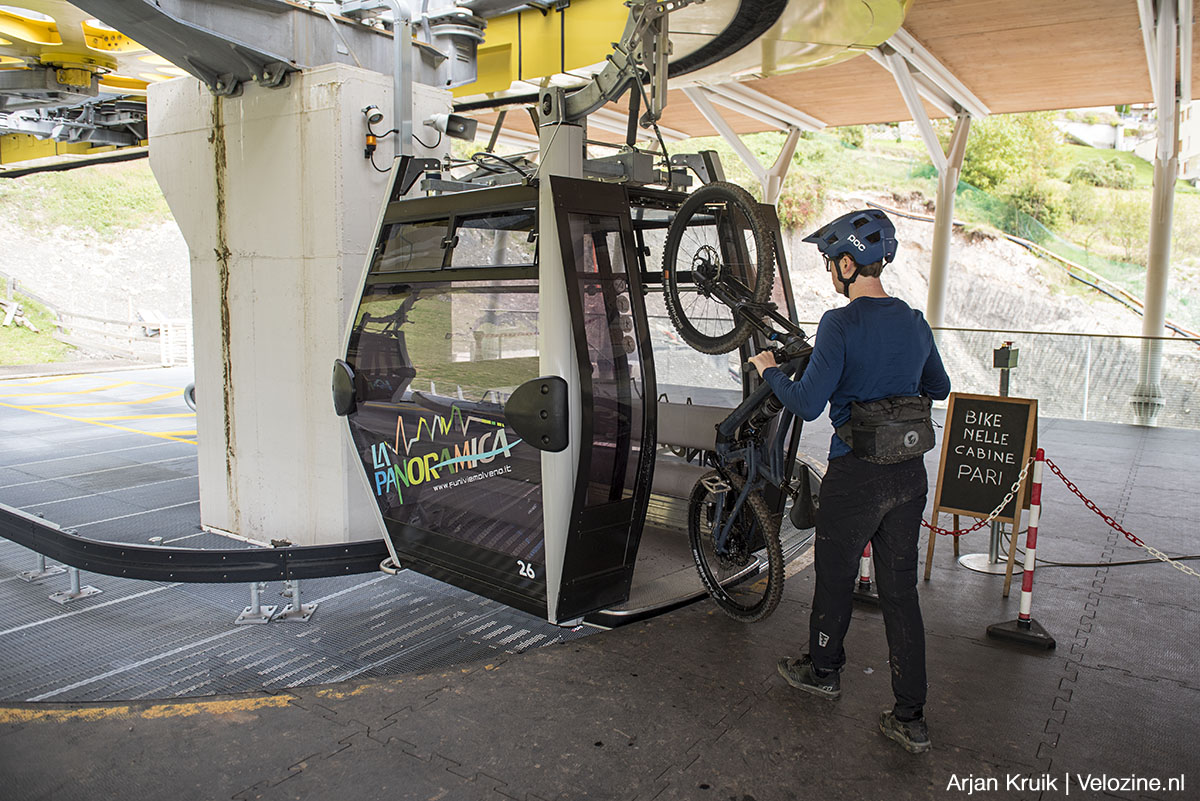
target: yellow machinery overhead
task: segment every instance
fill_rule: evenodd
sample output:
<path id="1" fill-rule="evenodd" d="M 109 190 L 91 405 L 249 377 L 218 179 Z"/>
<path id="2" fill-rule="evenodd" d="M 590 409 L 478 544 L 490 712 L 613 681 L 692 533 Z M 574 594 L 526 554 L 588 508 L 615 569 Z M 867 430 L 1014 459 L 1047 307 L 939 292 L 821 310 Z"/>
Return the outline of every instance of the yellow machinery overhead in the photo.
<path id="1" fill-rule="evenodd" d="M 620 38 L 628 16 L 628 7 L 612 0 L 575 0 L 563 10 L 527 10 L 490 18 L 478 51 L 478 79 L 454 89 L 456 99 L 479 98 L 528 91 L 527 85 L 578 71 L 587 74 L 597 71 Z M 787 3 L 775 24 L 753 43 L 723 60 L 672 81 L 672 87 L 699 82 L 716 82 L 772 76 L 845 61 L 881 44 L 899 29 L 913 0 L 817 0 L 801 3 Z M 736 17 L 743 8 L 739 0 L 710 0 L 685 6 L 669 15 L 669 27 L 673 62 L 699 50 L 724 32 L 744 22 Z"/>

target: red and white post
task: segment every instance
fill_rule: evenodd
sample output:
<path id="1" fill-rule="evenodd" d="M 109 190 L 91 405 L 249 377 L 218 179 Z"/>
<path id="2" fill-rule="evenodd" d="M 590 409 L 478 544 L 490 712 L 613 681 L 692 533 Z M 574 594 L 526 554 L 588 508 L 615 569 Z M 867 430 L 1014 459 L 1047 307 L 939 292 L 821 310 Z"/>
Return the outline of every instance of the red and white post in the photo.
<path id="1" fill-rule="evenodd" d="M 1047 649 L 1056 647 L 1055 640 L 1031 616 L 1033 578 L 1036 561 L 1036 545 L 1041 513 L 1042 478 L 1045 459 L 1044 449 L 1039 448 L 1035 454 L 1032 475 L 1031 494 L 1019 611 L 1017 620 L 988 626 L 987 632 L 989 636 L 1037 645 Z"/>
<path id="2" fill-rule="evenodd" d="M 1024 569 L 1018 619 L 1018 625 L 1026 629 L 1031 628 L 1032 622 L 1031 613 L 1033 578 L 1036 561 L 1036 546 L 1041 507 L 1042 479 L 1044 464 L 1044 449 L 1039 448 L 1036 453 L 1032 473 L 1031 496 L 1024 561 Z"/>
<path id="3" fill-rule="evenodd" d="M 878 604 L 878 595 L 871 587 L 871 561 L 872 551 L 870 542 L 868 542 L 860 558 L 860 573 L 856 588 L 853 593 L 853 597 L 858 600 L 873 604 Z"/>

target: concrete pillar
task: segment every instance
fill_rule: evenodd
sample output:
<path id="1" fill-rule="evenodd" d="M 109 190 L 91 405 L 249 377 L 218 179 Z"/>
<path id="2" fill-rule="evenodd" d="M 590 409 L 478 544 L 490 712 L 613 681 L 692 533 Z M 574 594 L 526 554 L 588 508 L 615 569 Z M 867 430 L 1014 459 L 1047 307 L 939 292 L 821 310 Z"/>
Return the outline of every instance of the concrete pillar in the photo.
<path id="1" fill-rule="evenodd" d="M 299 546 L 379 537 L 373 502 L 344 429 L 346 423 L 331 411 L 330 378 L 333 360 L 343 354 L 346 325 L 357 305 L 359 288 L 388 179 L 363 158 L 364 119 L 360 109 L 371 104 L 390 111 L 391 77 L 343 65 L 331 65 L 292 75 L 288 86 L 269 90 L 249 83 L 240 97 L 216 98 L 199 82 L 188 77 L 154 85 L 149 92 L 151 166 L 189 246 L 191 258 L 201 517 L 203 526 L 255 540 L 286 539 Z M 449 106 L 448 92 L 423 98 L 440 104 L 415 119 Z M 380 167 L 389 166 L 388 149 L 375 154 Z"/>

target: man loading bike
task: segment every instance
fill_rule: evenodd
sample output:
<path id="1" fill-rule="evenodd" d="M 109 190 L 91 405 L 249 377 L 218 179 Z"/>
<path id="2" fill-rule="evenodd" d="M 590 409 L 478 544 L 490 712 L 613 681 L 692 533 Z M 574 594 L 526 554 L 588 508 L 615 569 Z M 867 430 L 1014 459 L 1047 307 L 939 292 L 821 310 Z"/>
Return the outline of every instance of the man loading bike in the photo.
<path id="1" fill-rule="evenodd" d="M 927 692 L 923 625 L 917 592 L 917 546 L 928 485 L 922 454 L 934 446 L 928 399 L 945 399 L 951 386 L 924 316 L 884 291 L 880 278 L 883 267 L 894 259 L 897 247 L 894 225 L 881 210 L 854 211 L 830 222 L 805 239 L 819 248 L 836 290 L 851 301 L 822 315 L 810 362 L 799 380 L 793 381 L 777 368 L 773 351 L 763 351 L 750 360 L 788 410 L 808 421 L 815 420 L 827 404 L 834 428 L 827 471 L 821 485 L 816 522 L 815 566 L 816 582 L 810 620 L 809 652 L 799 658 L 781 658 L 778 670 L 792 687 L 832 700 L 840 697 L 840 673 L 846 661 L 843 643 L 851 618 L 852 596 L 859 558 L 868 542 L 872 544 L 880 604 L 884 616 L 895 705 L 881 714 L 880 730 L 914 754 L 929 750 L 930 742 L 923 712 Z"/>

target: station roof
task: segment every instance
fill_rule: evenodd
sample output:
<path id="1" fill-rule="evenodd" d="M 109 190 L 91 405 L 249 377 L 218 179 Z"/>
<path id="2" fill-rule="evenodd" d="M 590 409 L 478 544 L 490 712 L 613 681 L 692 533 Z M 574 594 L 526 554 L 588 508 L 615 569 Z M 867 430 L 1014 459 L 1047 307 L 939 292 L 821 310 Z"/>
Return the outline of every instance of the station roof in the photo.
<path id="1" fill-rule="evenodd" d="M 902 27 L 994 114 L 1152 102 L 1152 90 L 1136 0 L 913 0 Z M 892 76 L 884 66 L 865 54 L 840 63 L 740 83 L 832 127 L 902 121 L 912 119 Z M 688 136 L 711 136 L 717 133 L 679 88 L 672 88 L 661 126 Z M 722 116 L 740 134 L 772 130 L 772 124 L 722 108 Z M 1200 66 L 1192 57 L 1193 95 L 1200 86 Z M 533 132 L 526 119 L 514 120 L 505 124 Z M 945 112 L 925 103 L 931 118 L 947 116 Z"/>

